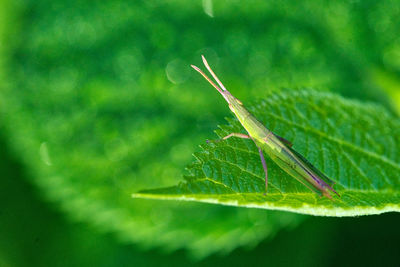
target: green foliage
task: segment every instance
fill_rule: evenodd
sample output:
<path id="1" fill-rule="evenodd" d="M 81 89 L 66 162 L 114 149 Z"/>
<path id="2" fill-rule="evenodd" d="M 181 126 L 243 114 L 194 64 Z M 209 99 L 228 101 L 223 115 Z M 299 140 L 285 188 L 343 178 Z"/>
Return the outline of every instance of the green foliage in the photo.
<path id="1" fill-rule="evenodd" d="M 295 93 L 276 93 L 251 109 L 256 117 L 267 123 L 269 129 L 293 142 L 294 147 L 336 182 L 336 189 L 341 195 L 340 199 L 335 197 L 334 201 L 320 197 L 297 182 L 271 161 L 267 160 L 269 166 L 269 195 L 264 196 L 264 175 L 256 147 L 248 140 L 229 140 L 202 146 L 204 150 L 196 154 L 197 161 L 189 168 L 191 175 L 185 178 L 187 182 L 173 187 L 144 191 L 133 196 L 147 198 L 188 200 L 238 206 L 285 210 L 314 215 L 343 216 L 354 216 L 368 214 L 377 214 L 390 211 L 400 211 L 400 165 L 397 160 L 400 156 L 400 143 L 397 138 L 400 134 L 400 121 L 389 115 L 381 108 L 343 99 L 335 95 L 310 91 L 299 91 Z M 221 138 L 232 132 L 239 132 L 241 128 L 239 121 L 228 120 L 232 123 L 227 126 L 222 126 L 218 134 Z"/>
<path id="2" fill-rule="evenodd" d="M 95 226 L 102 231 L 115 233 L 123 242 L 140 244 L 145 247 L 163 247 L 167 250 L 187 248 L 200 257 L 219 251 L 226 252 L 240 246 L 252 246 L 283 229 L 297 225 L 305 218 L 296 214 L 191 203 L 166 203 L 132 200 L 129 196 L 140 189 L 171 185 L 179 182 L 183 167 L 191 160 L 191 154 L 199 143 L 210 137 L 210 133 L 228 112 L 219 97 L 210 97 L 212 90 L 205 90 L 203 81 L 195 73 L 191 74 L 189 64 L 197 64 L 202 53 L 207 56 L 228 87 L 233 89 L 241 100 L 267 96 L 272 89 L 284 87 L 296 88 L 313 87 L 323 91 L 332 91 L 348 97 L 374 101 L 390 108 L 390 102 L 371 73 L 390 74 L 396 76 L 399 69 L 396 37 L 400 35 L 396 10 L 400 3 L 372 2 L 290 1 L 285 4 L 258 0 L 247 5 L 214 1 L 213 19 L 205 14 L 199 1 L 195 3 L 183 0 L 169 1 L 83 1 L 9 1 L 0 7 L 0 116 L 7 142 L 27 171 L 27 178 L 37 189 L 39 196 L 52 203 L 73 221 L 79 221 Z M 15 10 L 8 10 L 11 5 L 19 5 Z"/>

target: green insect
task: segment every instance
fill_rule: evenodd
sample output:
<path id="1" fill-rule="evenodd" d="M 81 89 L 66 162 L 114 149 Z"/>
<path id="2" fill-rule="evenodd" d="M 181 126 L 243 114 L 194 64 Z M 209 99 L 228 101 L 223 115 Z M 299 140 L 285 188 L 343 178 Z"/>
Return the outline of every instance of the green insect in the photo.
<path id="1" fill-rule="evenodd" d="M 248 135 L 240 133 L 232 133 L 222 138 L 223 141 L 231 137 L 235 137 L 249 139 L 253 140 L 258 149 L 265 174 L 265 193 L 267 192 L 268 186 L 268 171 L 266 162 L 263 153 L 264 152 L 282 169 L 307 187 L 321 196 L 325 196 L 332 199 L 330 191 L 341 197 L 329 184 L 333 184 L 326 175 L 314 167 L 311 163 L 292 148 L 292 143 L 269 130 L 260 122 L 243 106 L 242 102 L 233 96 L 224 86 L 209 66 L 204 56 L 202 56 L 203 63 L 212 76 L 220 86 L 218 86 L 202 71 L 197 66 L 190 65 L 197 71 L 214 87 L 215 87 L 228 103 L 231 110 L 248 133 Z"/>

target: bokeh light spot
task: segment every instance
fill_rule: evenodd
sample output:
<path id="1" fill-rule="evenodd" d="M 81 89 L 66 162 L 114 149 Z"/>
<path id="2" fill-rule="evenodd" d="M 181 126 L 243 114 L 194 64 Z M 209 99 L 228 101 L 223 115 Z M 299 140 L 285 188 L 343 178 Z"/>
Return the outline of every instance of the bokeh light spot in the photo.
<path id="1" fill-rule="evenodd" d="M 212 17 L 214 17 L 213 10 L 213 4 L 212 0 L 203 0 L 202 3 L 204 12 L 209 16 Z"/>
<path id="2" fill-rule="evenodd" d="M 39 150 L 39 154 L 41 159 L 46 165 L 51 166 L 52 164 L 49 154 L 49 153 L 46 141 L 45 143 L 44 141 L 43 143 L 41 143 Z"/>
<path id="3" fill-rule="evenodd" d="M 180 59 L 176 59 L 172 61 L 171 61 L 167 64 L 166 71 L 166 73 L 168 80 L 175 84 L 180 84 L 186 81 L 188 77 L 190 68 L 189 69 L 189 64 Z"/>

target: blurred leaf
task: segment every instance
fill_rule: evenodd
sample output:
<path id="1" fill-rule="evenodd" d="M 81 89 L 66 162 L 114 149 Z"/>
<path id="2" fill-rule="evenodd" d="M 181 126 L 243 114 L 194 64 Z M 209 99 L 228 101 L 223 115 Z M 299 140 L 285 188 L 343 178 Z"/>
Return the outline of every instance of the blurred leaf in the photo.
<path id="1" fill-rule="evenodd" d="M 170 15 L 161 7 L 150 7 L 132 3 L 81 3 L 73 8 L 68 8 L 62 3 L 51 3 L 54 12 L 48 12 L 48 3 L 37 2 L 23 14 L 25 34 L 17 36 L 14 46 L 6 47 L 13 52 L 8 55 L 7 68 L 2 69 L 5 80 L 0 91 L 0 108 L 8 143 L 26 166 L 30 177 L 45 199 L 55 202 L 72 220 L 88 222 L 104 232 L 112 232 L 124 243 L 138 243 L 143 247 L 161 247 L 168 251 L 187 247 L 196 258 L 219 252 L 226 253 L 240 246 L 252 247 L 266 238 L 271 238 L 281 229 L 296 226 L 304 217 L 285 213 L 212 206 L 203 204 L 183 205 L 179 203 L 168 203 L 157 205 L 147 201 L 132 201 L 130 194 L 142 187 L 165 185 L 176 182 L 184 165 L 190 160 L 191 152 L 199 141 L 204 139 L 212 126 L 210 122 L 221 116 L 223 109 L 208 99 L 207 92 L 199 92 L 197 98 L 193 100 L 193 93 L 183 87 L 192 87 L 193 82 L 178 87 L 168 81 L 166 73 L 176 81 L 182 82 L 189 77 L 176 76 L 180 68 L 189 68 L 188 59 L 176 60 L 177 56 L 172 53 L 177 47 L 167 51 L 154 49 L 152 45 L 167 45 L 156 36 L 160 29 L 171 32 L 175 26 L 164 22 Z M 151 20 L 143 24 L 137 22 L 141 16 L 149 16 L 156 8 L 160 10 L 157 27 L 153 28 Z M 152 29 L 152 38 L 141 33 Z M 105 10 L 112 17 L 103 17 Z M 131 25 L 132 16 L 137 24 Z M 122 33 L 129 28 L 129 34 Z"/>
<path id="2" fill-rule="evenodd" d="M 197 201 L 236 206 L 283 210 L 315 215 L 342 216 L 353 216 L 369 214 L 377 214 L 390 211 L 400 211 L 400 165 L 397 161 L 400 157 L 400 121 L 390 116 L 382 108 L 347 100 L 331 94 L 308 91 L 299 91 L 295 93 L 282 93 L 273 95 L 251 109 L 256 117 L 267 123 L 268 128 L 294 142 L 294 147 L 337 183 L 335 188 L 342 197 L 332 200 L 320 197 L 293 179 L 270 160 L 268 160 L 270 184 L 268 195 L 264 197 L 264 175 L 256 148 L 250 140 L 230 140 L 203 146 L 203 151 L 196 154 L 197 161 L 189 169 L 192 176 L 186 177 L 186 182 L 174 187 L 143 191 L 132 196 L 140 198 L 171 199 Z M 238 132 L 241 128 L 239 122 L 231 120 L 230 126 L 222 126 L 218 133 L 221 138 L 231 132 Z"/>

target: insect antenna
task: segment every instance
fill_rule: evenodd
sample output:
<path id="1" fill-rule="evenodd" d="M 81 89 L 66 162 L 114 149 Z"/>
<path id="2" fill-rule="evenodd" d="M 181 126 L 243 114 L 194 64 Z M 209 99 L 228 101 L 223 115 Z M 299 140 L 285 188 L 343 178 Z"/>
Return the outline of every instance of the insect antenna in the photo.
<path id="1" fill-rule="evenodd" d="M 208 64 L 208 63 L 203 55 L 202 56 L 203 62 L 207 69 L 213 77 L 217 82 L 223 89 L 222 89 L 215 84 L 204 72 L 197 67 L 193 65 L 191 65 L 191 67 L 201 74 L 213 87 L 217 89 L 227 102 L 230 103 L 230 101 L 227 95 L 228 94 L 232 97 L 230 93 L 226 89 L 218 78 L 212 70 Z M 241 103 L 240 101 L 236 99 L 239 103 Z"/>
<path id="2" fill-rule="evenodd" d="M 218 78 L 209 65 L 207 61 L 203 55 L 201 56 L 203 61 L 203 62 L 207 69 L 213 77 L 224 91 L 228 91 L 226 89 L 222 83 Z"/>
<path id="3" fill-rule="evenodd" d="M 223 95 L 223 91 L 208 77 L 205 73 L 196 66 L 192 65 L 191 66 L 191 67 L 201 74 L 210 84 L 214 87 Z"/>

